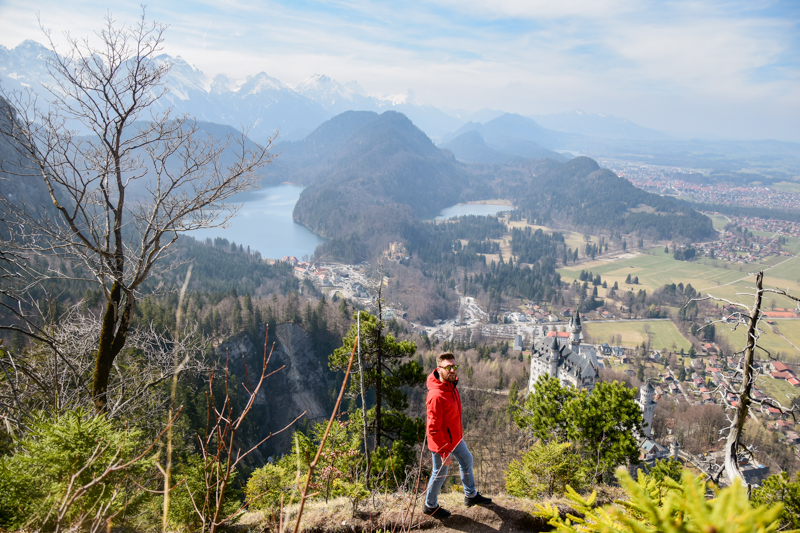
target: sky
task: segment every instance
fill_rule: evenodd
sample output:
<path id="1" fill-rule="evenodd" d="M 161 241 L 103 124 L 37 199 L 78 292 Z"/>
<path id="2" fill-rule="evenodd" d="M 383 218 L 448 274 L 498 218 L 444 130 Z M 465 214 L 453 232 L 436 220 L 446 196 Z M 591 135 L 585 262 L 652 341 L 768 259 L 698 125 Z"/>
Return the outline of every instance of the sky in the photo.
<path id="1" fill-rule="evenodd" d="M 242 78 L 262 71 L 290 85 L 315 74 L 326 74 L 343 84 L 354 79 L 369 93 L 391 94 L 410 89 L 422 100 L 441 108 L 473 111 L 488 108 L 529 115 L 565 112 L 578 109 L 625 118 L 643 126 L 683 136 L 728 139 L 771 139 L 800 141 L 800 0 L 479 0 L 380 1 L 162 0 L 146 9 L 146 19 L 168 24 L 164 52 L 183 58 L 207 74 Z M 88 36 L 100 28 L 108 11 L 119 23 L 134 23 L 141 14 L 141 2 L 86 0 L 0 0 L 0 44 L 11 49 L 27 39 L 45 42 L 39 20 L 58 43 L 65 30 L 76 36 Z"/>

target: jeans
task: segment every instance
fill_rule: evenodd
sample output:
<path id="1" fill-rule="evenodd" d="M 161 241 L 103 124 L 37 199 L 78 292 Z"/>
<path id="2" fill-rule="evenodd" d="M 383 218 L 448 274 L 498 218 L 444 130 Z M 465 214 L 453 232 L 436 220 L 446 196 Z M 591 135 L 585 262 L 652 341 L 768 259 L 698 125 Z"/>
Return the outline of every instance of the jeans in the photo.
<path id="1" fill-rule="evenodd" d="M 466 497 L 473 497 L 478 493 L 475 489 L 473 471 L 473 457 L 463 439 L 455 448 L 451 455 L 459 464 L 460 468 L 460 474 L 464 492 Z M 443 459 L 438 453 L 432 453 L 432 460 L 433 468 L 431 476 L 427 489 L 425 504 L 428 508 L 436 508 L 438 505 L 438 495 L 448 474 L 448 466 L 443 465 Z"/>

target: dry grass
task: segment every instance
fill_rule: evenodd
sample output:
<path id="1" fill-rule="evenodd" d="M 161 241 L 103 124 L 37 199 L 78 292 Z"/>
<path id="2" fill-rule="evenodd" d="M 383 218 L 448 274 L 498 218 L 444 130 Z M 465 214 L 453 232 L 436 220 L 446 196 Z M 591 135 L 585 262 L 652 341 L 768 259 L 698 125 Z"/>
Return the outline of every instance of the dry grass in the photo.
<path id="1" fill-rule="evenodd" d="M 442 507 L 452 512 L 452 517 L 443 521 L 431 518 L 421 513 L 424 495 L 424 488 L 415 503 L 411 494 L 401 492 L 375 495 L 360 505 L 356 516 L 352 516 L 350 500 L 342 497 L 330 500 L 311 501 L 306 504 L 300 530 L 306 533 L 389 531 L 399 532 L 423 529 L 445 532 L 454 531 L 467 531 L 473 533 L 550 531 L 551 527 L 542 519 L 532 515 L 537 503 L 556 505 L 563 515 L 573 511 L 568 500 L 562 497 L 535 500 L 504 495 L 488 495 L 496 502 L 493 506 L 467 508 L 463 501 L 463 492 L 456 490 L 440 494 L 439 502 Z M 276 531 L 274 521 L 259 512 L 246 513 L 238 527 L 250 531 Z M 620 489 L 609 487 L 598 487 L 598 502 L 602 504 L 624 496 Z M 292 525 L 287 529 L 292 531 L 299 505 L 288 507 L 285 518 Z"/>

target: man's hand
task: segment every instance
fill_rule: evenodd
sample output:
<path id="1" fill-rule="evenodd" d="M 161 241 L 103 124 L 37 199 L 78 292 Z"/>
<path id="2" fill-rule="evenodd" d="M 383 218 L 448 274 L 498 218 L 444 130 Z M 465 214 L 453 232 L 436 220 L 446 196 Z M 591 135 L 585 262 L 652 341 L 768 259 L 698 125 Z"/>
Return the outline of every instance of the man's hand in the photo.
<path id="1" fill-rule="evenodd" d="M 451 464 L 452 460 L 452 454 L 449 454 L 446 459 L 444 459 L 442 464 L 443 466 L 447 466 Z"/>

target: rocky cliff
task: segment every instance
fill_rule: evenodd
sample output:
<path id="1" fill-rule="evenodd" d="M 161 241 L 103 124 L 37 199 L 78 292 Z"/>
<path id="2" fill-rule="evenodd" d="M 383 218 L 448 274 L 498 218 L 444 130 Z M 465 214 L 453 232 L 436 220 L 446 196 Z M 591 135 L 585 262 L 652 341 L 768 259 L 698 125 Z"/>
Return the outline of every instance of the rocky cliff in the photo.
<path id="1" fill-rule="evenodd" d="M 267 373 L 283 368 L 265 380 L 247 420 L 247 426 L 242 433 L 242 447 L 246 449 L 256 444 L 273 432 L 279 431 L 301 414 L 306 413 L 293 427 L 267 440 L 252 455 L 249 466 L 254 467 L 260 466 L 271 456 L 277 458 L 291 450 L 291 437 L 293 429 L 328 419 L 334 403 L 339 377 L 328 369 L 327 354 L 315 354 L 308 333 L 299 326 L 290 323 L 278 324 L 275 332 L 270 332 L 268 352 L 274 341 L 274 350 L 267 367 Z M 243 382 L 246 386 L 248 381 L 254 386 L 261 372 L 264 350 L 263 339 L 266 330 L 262 326 L 259 337 L 263 341 L 257 345 L 248 334 L 242 333 L 217 346 L 216 352 L 220 362 L 224 365 L 226 349 L 229 357 L 230 385 L 241 391 Z M 247 366 L 247 378 L 245 374 L 245 362 Z"/>

